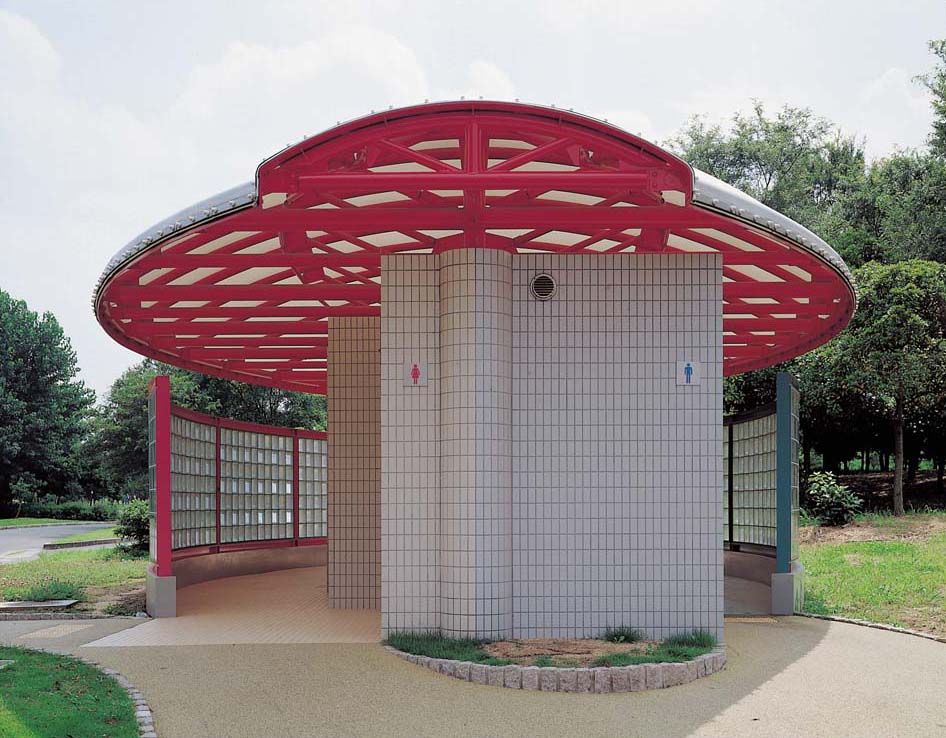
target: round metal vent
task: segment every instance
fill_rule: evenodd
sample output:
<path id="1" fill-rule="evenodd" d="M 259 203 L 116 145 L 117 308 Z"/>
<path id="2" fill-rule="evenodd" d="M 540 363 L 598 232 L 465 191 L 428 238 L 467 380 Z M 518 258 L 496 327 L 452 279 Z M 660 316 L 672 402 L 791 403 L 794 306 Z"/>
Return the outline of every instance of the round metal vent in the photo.
<path id="1" fill-rule="evenodd" d="M 538 300 L 545 301 L 554 297 L 557 291 L 557 284 L 554 278 L 548 274 L 542 273 L 534 276 L 530 283 L 530 290 L 533 296 Z"/>

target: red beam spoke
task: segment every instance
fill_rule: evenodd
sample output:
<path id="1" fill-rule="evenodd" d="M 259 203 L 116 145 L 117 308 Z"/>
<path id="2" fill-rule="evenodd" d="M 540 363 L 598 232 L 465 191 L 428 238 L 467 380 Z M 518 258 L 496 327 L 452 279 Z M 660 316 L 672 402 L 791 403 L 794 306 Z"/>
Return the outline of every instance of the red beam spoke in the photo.
<path id="1" fill-rule="evenodd" d="M 287 338 L 276 336 L 228 338 L 200 337 L 194 338 L 161 337 L 154 339 L 153 345 L 172 350 L 187 348 L 231 348 L 237 346 L 247 348 L 259 348 L 282 347 L 296 349 L 321 349 L 327 346 L 327 335 L 317 337 Z"/>
<path id="2" fill-rule="evenodd" d="M 122 302 L 147 301 L 257 300 L 264 299 L 270 301 L 305 300 L 380 300 L 380 285 L 342 284 L 278 285 L 264 283 L 244 285 L 197 284 L 193 285 L 154 285 L 123 287 L 118 290 L 118 297 Z"/>
<path id="3" fill-rule="evenodd" d="M 254 347 L 246 348 L 186 348 L 187 356 L 193 359 L 227 360 L 251 358 L 257 359 L 287 359 L 292 360 L 327 359 L 327 347 L 315 347 L 307 349 L 263 349 Z"/>
<path id="4" fill-rule="evenodd" d="M 388 139 L 379 139 L 377 143 L 381 147 L 398 154 L 407 157 L 407 161 L 418 163 L 428 167 L 435 171 L 446 172 L 453 172 L 457 169 L 427 154 L 422 151 L 418 151 L 394 142 Z"/>
<path id="5" fill-rule="evenodd" d="M 650 180 L 649 174 L 637 172 L 598 172 L 576 171 L 532 172 L 506 172 L 490 169 L 486 171 L 423 172 L 381 172 L 309 174 L 298 176 L 298 185 L 302 190 L 369 193 L 406 190 L 448 190 L 452 189 L 473 190 L 538 188 L 546 190 L 582 191 L 586 187 L 614 190 L 640 191 L 646 188 Z"/>
<path id="6" fill-rule="evenodd" d="M 327 318 L 315 320 L 263 322 L 259 321 L 201 322 L 197 323 L 182 322 L 170 323 L 142 323 L 139 330 L 144 334 L 150 336 L 174 336 L 178 335 L 199 336 L 212 336 L 242 334 L 270 334 L 274 336 L 281 336 L 285 334 L 324 334 L 328 327 Z M 380 314 L 380 308 L 376 308 L 375 316 Z"/>
<path id="7" fill-rule="evenodd" d="M 489 168 L 489 171 L 495 172 L 502 171 L 510 171 L 515 168 L 534 161 L 543 161 L 543 157 L 553 154 L 573 143 L 572 138 L 559 138 L 539 146 L 520 153 L 501 162 Z"/>

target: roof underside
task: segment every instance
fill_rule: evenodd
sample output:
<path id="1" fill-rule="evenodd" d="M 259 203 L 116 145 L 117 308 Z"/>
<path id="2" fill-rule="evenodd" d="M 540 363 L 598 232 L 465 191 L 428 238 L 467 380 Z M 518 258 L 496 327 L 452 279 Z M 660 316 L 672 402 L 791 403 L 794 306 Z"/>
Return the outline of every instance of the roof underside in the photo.
<path id="1" fill-rule="evenodd" d="M 651 253 L 718 252 L 723 255 L 724 369 L 729 375 L 785 361 L 823 343 L 842 329 L 855 309 L 850 274 L 836 253 L 810 232 L 740 192 L 690 167 L 656 146 L 598 121 L 562 111 L 508 103 L 467 102 L 426 105 L 383 113 L 348 123 L 293 146 L 259 166 L 256 182 L 221 194 L 169 219 L 122 250 L 111 263 L 95 295 L 97 319 L 116 340 L 139 353 L 189 369 L 254 383 L 310 392 L 325 392 L 328 317 L 380 314 L 381 253 L 437 253 L 453 248 L 495 248 L 517 253 Z"/>

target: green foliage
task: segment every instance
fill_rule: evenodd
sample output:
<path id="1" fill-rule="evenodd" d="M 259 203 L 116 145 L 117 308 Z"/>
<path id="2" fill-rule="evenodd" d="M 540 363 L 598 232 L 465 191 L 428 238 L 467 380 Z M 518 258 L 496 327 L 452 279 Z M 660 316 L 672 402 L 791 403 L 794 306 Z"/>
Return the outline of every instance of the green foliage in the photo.
<path id="1" fill-rule="evenodd" d="M 9 564 L 0 564 L 0 600 L 18 600 L 42 587 L 72 587 L 81 592 L 85 587 L 107 587 L 144 581 L 148 561 L 146 557 L 116 547 L 111 549 L 84 549 L 55 551 L 41 554 L 37 559 Z"/>
<path id="2" fill-rule="evenodd" d="M 72 583 L 49 579 L 44 580 L 34 584 L 30 584 L 20 587 L 7 589 L 7 596 L 13 601 L 31 601 L 40 602 L 54 600 L 73 599 L 83 601 L 85 598 L 80 587 Z"/>
<path id="3" fill-rule="evenodd" d="M 713 634 L 700 630 L 692 630 L 692 631 L 676 634 L 667 638 L 663 641 L 663 645 L 667 647 L 698 648 L 712 649 L 716 647 L 718 641 Z"/>
<path id="4" fill-rule="evenodd" d="M 838 483 L 834 475 L 828 472 L 819 472 L 811 475 L 808 481 L 808 487 L 806 495 L 807 508 L 823 525 L 834 526 L 846 524 L 852 520 L 862 507 L 862 500 L 846 486 Z"/>
<path id="5" fill-rule="evenodd" d="M 94 400 L 94 394 L 77 379 L 78 370 L 75 353 L 55 317 L 48 312 L 41 317 L 29 309 L 25 303 L 0 290 L 0 514 L 13 512 L 14 489 L 17 496 L 46 490 L 77 493 L 76 472 L 79 457 L 78 448 L 85 432 L 86 414 Z"/>
<path id="6" fill-rule="evenodd" d="M 640 630 L 625 626 L 621 626 L 606 629 L 600 638 L 606 641 L 618 643 L 632 643 L 640 641 L 644 639 L 644 635 Z"/>
<path id="7" fill-rule="evenodd" d="M 943 587 L 946 580 L 946 532 L 933 535 L 911 535 L 904 539 L 809 545 L 801 546 L 800 559 L 805 569 L 806 611 L 818 614 L 830 614 L 917 629 L 946 636 L 946 599 Z M 925 516 L 895 517 L 897 527 L 912 522 L 919 523 L 922 531 Z"/>
<path id="8" fill-rule="evenodd" d="M 111 677 L 91 666 L 68 656 L 56 655 L 10 646 L 0 646 L 0 660 L 13 661 L 0 671 L 0 735 L 10 738 L 60 738 L 67 736 L 78 738 L 137 738 L 139 732 L 132 701 L 127 692 Z"/>
<path id="9" fill-rule="evenodd" d="M 84 500 L 71 500 L 61 501 L 53 495 L 45 495 L 41 497 L 31 496 L 21 498 L 19 510 L 24 516 L 62 520 L 98 521 L 103 520 L 116 520 L 119 510 L 119 505 L 110 499 L 102 499 L 91 502 Z"/>
<path id="10" fill-rule="evenodd" d="M 148 502 L 144 500 L 134 500 L 121 507 L 118 519 L 118 524 L 115 529 L 120 538 L 136 550 L 144 552 L 149 550 L 150 527 L 149 506 Z"/>
<path id="11" fill-rule="evenodd" d="M 756 102 L 751 115 L 735 114 L 729 129 L 708 125 L 700 118 L 692 118 L 676 138 L 669 142 L 670 148 L 693 165 L 745 191 L 765 204 L 802 222 L 814 226 L 825 224 L 838 200 L 848 191 L 855 187 L 863 175 L 864 163 L 863 145 L 851 137 L 843 135 L 825 120 L 816 116 L 808 109 L 786 106 L 768 116 L 763 104 Z"/>
<path id="12" fill-rule="evenodd" d="M 929 48 L 936 58 L 937 65 L 933 72 L 920 78 L 930 92 L 934 118 L 932 131 L 929 138 L 930 149 L 941 157 L 946 157 L 946 40 L 934 40 L 929 42 Z"/>
<path id="13" fill-rule="evenodd" d="M 542 655 L 535 658 L 533 662 L 533 666 L 540 667 L 553 667 L 554 663 L 552 657 L 548 655 Z"/>
<path id="14" fill-rule="evenodd" d="M 689 661 L 711 651 L 717 644 L 716 637 L 704 631 L 696 630 L 671 636 L 661 643 L 640 651 L 621 652 L 601 655 L 594 660 L 594 666 L 625 666 L 644 663 L 681 662 Z"/>
<path id="15" fill-rule="evenodd" d="M 404 652 L 434 658 L 450 659 L 492 665 L 506 665 L 514 663 L 510 660 L 494 658 L 482 648 L 486 641 L 471 639 L 460 639 L 444 637 L 435 633 L 393 632 L 385 640 L 385 644 Z"/>

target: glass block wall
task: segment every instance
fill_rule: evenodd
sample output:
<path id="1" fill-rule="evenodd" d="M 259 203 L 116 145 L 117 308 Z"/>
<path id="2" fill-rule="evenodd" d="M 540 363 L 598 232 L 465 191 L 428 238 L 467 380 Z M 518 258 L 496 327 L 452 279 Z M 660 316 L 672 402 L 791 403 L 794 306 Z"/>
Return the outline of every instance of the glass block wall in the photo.
<path id="1" fill-rule="evenodd" d="M 307 438 L 299 438 L 299 537 L 327 537 L 327 440 Z"/>
<path id="2" fill-rule="evenodd" d="M 221 543 L 269 540 L 293 537 L 293 437 L 287 436 L 221 428 Z"/>
<path id="3" fill-rule="evenodd" d="M 171 499 L 172 521 L 172 549 L 216 544 L 216 427 L 172 414 L 171 423 Z"/>
<path id="4" fill-rule="evenodd" d="M 724 434 L 724 541 L 776 547 L 777 523 L 776 501 L 777 489 L 776 462 L 776 414 L 774 410 L 771 414 L 732 424 L 732 442 L 730 446 L 729 427 Z M 730 453 L 732 454 L 733 528 L 731 537 L 729 527 L 729 465 Z"/>

